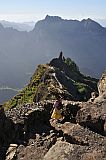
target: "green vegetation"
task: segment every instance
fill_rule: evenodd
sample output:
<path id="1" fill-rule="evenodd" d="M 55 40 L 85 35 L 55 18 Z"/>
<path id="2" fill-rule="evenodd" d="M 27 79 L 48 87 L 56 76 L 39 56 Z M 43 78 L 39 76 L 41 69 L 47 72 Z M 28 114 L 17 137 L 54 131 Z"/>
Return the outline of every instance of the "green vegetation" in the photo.
<path id="1" fill-rule="evenodd" d="M 78 82 L 75 82 L 75 85 L 77 89 L 78 93 L 78 94 L 80 97 L 80 99 L 85 100 L 89 99 L 88 98 L 88 94 L 90 91 L 90 90 L 87 84 L 82 83 Z"/>
<path id="2" fill-rule="evenodd" d="M 37 89 L 41 82 L 41 78 L 42 76 L 45 72 L 48 66 L 46 65 L 39 65 L 36 71 L 32 77 L 29 84 L 18 94 L 9 101 L 4 104 L 3 106 L 5 109 L 6 110 L 10 109 L 11 108 L 16 107 L 18 105 L 28 103 L 32 103 L 33 101 L 33 99 L 35 95 Z"/>
<path id="3" fill-rule="evenodd" d="M 79 72 L 79 68 L 74 61 L 73 62 L 70 58 L 66 58 L 65 61 L 66 64 L 70 67 L 71 71 Z"/>
<path id="4" fill-rule="evenodd" d="M 77 88 L 79 93 L 81 94 L 85 94 L 87 91 L 87 85 L 83 83 L 76 82 L 75 84 Z"/>

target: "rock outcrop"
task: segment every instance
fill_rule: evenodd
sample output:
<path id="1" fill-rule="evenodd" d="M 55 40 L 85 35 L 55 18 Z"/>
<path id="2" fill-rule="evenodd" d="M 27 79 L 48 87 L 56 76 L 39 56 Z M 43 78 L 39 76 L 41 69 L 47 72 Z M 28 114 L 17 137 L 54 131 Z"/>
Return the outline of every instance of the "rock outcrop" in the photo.
<path id="1" fill-rule="evenodd" d="M 99 95 L 95 100 L 95 102 L 99 101 L 97 102 L 106 100 L 106 70 L 102 75 L 102 76 L 99 81 L 98 83 L 98 87 Z"/>
<path id="2" fill-rule="evenodd" d="M 100 79 L 99 84 L 98 82 L 98 87 L 99 95 L 104 94 L 102 93 L 106 92 L 106 71 L 105 71 Z"/>
<path id="3" fill-rule="evenodd" d="M 102 134 L 104 133 L 104 126 L 106 119 L 106 102 L 105 102 L 101 104 L 97 104 L 87 103 L 83 104 L 83 107 L 79 110 L 77 114 L 77 118 L 76 118 L 78 123 L 81 125 L 84 125 L 82 126 L 87 127 L 91 129 L 92 131 Z"/>

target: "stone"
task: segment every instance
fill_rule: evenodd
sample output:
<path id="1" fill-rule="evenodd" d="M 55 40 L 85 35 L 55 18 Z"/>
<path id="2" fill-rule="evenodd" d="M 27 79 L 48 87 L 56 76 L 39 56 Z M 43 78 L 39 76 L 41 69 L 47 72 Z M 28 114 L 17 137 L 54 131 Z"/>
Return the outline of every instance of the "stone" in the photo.
<path id="1" fill-rule="evenodd" d="M 106 70 L 102 75 L 98 83 L 98 87 L 99 95 L 95 100 L 95 102 L 101 102 L 106 100 Z"/>
<path id="2" fill-rule="evenodd" d="M 16 144 L 10 144 L 10 145 L 7 151 L 6 156 L 6 160 L 13 160 L 15 158 L 18 145 Z"/>
<path id="3" fill-rule="evenodd" d="M 58 124 L 56 127 L 55 125 L 56 130 L 62 131 L 63 133 L 63 138 L 65 138 L 61 141 L 56 140 L 58 141 L 52 146 L 44 157 L 44 160 L 56 160 L 56 158 L 59 159 L 75 160 L 89 160 L 89 158 L 93 159 L 98 160 L 102 159 L 105 160 L 106 156 L 106 137 L 102 136 L 98 134 L 95 134 L 95 132 L 93 132 L 86 128 L 84 128 L 78 124 L 74 124 L 69 122 L 67 122 L 65 123 L 58 128 Z M 66 149 L 67 151 L 67 147 L 69 151 L 68 154 L 65 153 Z M 64 149 L 65 151 L 63 151 Z"/>
<path id="4" fill-rule="evenodd" d="M 44 160 L 68 160 L 70 158 L 70 154 L 73 150 L 73 145 L 66 142 L 57 141 L 55 145 L 54 144 L 46 154 L 44 157 Z"/>

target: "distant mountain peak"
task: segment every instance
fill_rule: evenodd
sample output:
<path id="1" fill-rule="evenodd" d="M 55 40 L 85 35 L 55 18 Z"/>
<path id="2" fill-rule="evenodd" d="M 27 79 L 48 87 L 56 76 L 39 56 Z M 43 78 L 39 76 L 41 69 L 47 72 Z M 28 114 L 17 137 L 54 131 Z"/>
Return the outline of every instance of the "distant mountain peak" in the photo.
<path id="1" fill-rule="evenodd" d="M 100 24 L 93 20 L 89 18 L 87 19 L 83 19 L 81 22 L 85 29 L 90 30 L 88 31 L 96 30 L 94 31 L 99 31 L 103 28 Z"/>
<path id="2" fill-rule="evenodd" d="M 58 21 L 62 20 L 62 18 L 58 16 L 54 16 L 46 15 L 45 20 L 50 21 Z"/>
<path id="3" fill-rule="evenodd" d="M 80 22 L 87 23 L 93 23 L 98 25 L 101 26 L 100 24 L 90 18 L 86 18 L 88 19 L 84 19 Z"/>

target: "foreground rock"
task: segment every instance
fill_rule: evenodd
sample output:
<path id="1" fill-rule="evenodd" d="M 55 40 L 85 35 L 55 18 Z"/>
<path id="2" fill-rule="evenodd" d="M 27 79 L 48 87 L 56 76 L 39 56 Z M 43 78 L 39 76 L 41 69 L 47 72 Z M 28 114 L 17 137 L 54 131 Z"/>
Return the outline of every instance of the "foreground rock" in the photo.
<path id="1" fill-rule="evenodd" d="M 55 159 L 62 160 L 90 160 L 90 159 L 94 160 L 98 160 L 102 159 L 105 160 L 106 158 L 106 138 L 100 135 L 88 130 L 87 128 L 85 129 L 79 125 L 77 124 L 72 124 L 68 122 L 63 125 L 59 125 L 55 126 L 57 129 L 62 131 L 63 133 L 63 140 L 65 141 L 57 141 L 55 145 L 53 145 L 44 157 L 44 160 L 57 160 Z"/>
<path id="2" fill-rule="evenodd" d="M 18 143 L 19 140 L 19 143 L 25 141 L 31 137 L 36 133 L 40 133 L 39 134 L 47 131 L 51 128 L 48 127 L 51 127 L 49 123 L 50 115 L 51 114 L 49 114 L 52 107 L 53 103 L 47 102 L 43 102 L 45 103 L 39 103 L 38 105 L 33 103 L 34 104 L 28 104 L 21 106 L 17 106 L 17 107 L 7 111 L 5 113 L 8 118 L 11 119 L 14 124 L 15 128 L 15 133 L 14 131 L 15 137 L 14 141 Z"/>
<path id="3" fill-rule="evenodd" d="M 105 101 L 101 103 L 83 103 L 83 104 L 82 108 L 78 111 L 77 115 L 76 120 L 79 124 L 85 127 L 87 127 L 91 129 L 92 131 L 102 134 L 104 134 L 105 130 L 104 126 L 106 122 L 106 101 Z"/>
<path id="4" fill-rule="evenodd" d="M 56 159 L 61 160 L 66 160 L 70 159 L 71 155 L 71 151 L 72 153 L 74 149 L 73 146 L 73 145 L 66 142 L 65 142 L 57 141 L 59 142 L 55 142 L 57 143 L 53 146 L 52 147 L 44 157 L 44 160 L 58 160 Z"/>
<path id="5" fill-rule="evenodd" d="M 106 159 L 106 155 L 105 157 L 106 154 L 105 149 L 104 150 L 100 148 L 101 149 L 94 148 L 93 150 L 88 147 L 78 145 L 70 144 L 66 142 L 64 142 L 58 141 L 48 152 L 44 157 L 44 160 L 58 160 L 56 159 L 61 160 L 100 160 L 100 159 L 104 160 Z"/>
<path id="6" fill-rule="evenodd" d="M 16 151 L 18 150 L 16 150 L 18 145 L 16 144 L 11 144 L 8 149 L 6 155 L 6 160 L 11 160 L 15 158 L 16 156 Z"/>
<path id="7" fill-rule="evenodd" d="M 36 134 L 40 134 L 49 132 L 52 127 L 49 122 L 50 116 L 50 114 L 49 114 L 53 103 L 46 102 L 42 104 L 40 102 L 39 105 L 35 104 L 28 104 L 21 106 L 17 106 L 17 107 L 12 109 L 5 112 L 4 112 L 3 108 L 1 108 L 0 113 L 1 117 L 0 115 L 0 157 L 1 159 L 5 159 L 6 156 L 8 160 L 9 158 L 10 157 L 14 157 L 15 152 L 16 153 L 14 148 L 11 148 L 10 144 L 14 143 L 15 144 L 19 146 L 20 145 L 26 145 L 28 142 L 32 137 L 36 137 Z"/>

